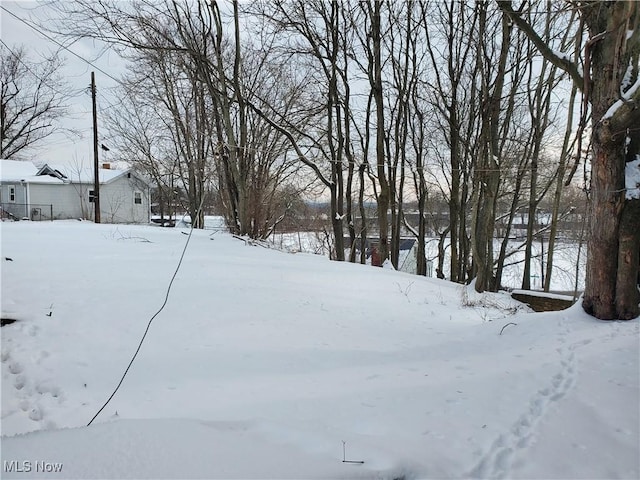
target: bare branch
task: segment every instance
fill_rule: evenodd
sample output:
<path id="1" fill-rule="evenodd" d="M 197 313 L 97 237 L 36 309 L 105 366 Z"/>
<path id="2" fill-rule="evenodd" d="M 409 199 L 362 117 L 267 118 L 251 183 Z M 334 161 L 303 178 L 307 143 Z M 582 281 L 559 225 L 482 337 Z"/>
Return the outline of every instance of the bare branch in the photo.
<path id="1" fill-rule="evenodd" d="M 497 3 L 498 7 L 517 25 L 519 29 L 523 31 L 535 45 L 543 56 L 554 65 L 568 73 L 574 82 L 581 90 L 584 86 L 584 79 L 577 66 L 574 62 L 565 57 L 562 57 L 556 54 L 527 21 L 522 18 L 519 13 L 513 10 L 511 0 L 499 0 Z"/>

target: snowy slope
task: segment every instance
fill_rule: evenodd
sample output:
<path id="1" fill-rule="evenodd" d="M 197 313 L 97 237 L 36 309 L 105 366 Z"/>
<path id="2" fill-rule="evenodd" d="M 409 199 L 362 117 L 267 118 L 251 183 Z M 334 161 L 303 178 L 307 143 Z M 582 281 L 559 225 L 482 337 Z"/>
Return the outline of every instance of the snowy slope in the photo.
<path id="1" fill-rule="evenodd" d="M 527 314 L 505 295 L 478 296 L 454 284 L 371 267 L 332 262 L 320 256 L 284 253 L 246 244 L 229 236 L 195 231 L 165 309 L 155 320 L 138 357 L 118 393 L 90 428 L 85 426 L 115 388 L 150 318 L 159 308 L 187 237 L 178 229 L 65 222 L 41 223 L 2 223 L 2 256 L 14 261 L 2 260 L 2 317 L 19 320 L 2 328 L 2 478 L 30 478 L 61 463 L 62 472 L 45 474 L 52 478 L 539 478 L 639 478 L 639 322 L 599 322 L 583 314 L 579 306 L 561 313 Z"/>

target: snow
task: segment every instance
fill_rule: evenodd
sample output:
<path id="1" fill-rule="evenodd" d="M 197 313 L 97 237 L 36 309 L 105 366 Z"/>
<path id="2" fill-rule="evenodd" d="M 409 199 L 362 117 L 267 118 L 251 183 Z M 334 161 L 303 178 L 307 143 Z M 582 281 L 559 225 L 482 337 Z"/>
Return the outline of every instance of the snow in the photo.
<path id="1" fill-rule="evenodd" d="M 640 87 L 640 77 L 638 77 L 635 83 L 631 86 L 623 93 L 621 93 L 621 98 L 611 105 L 605 114 L 603 115 L 602 120 L 612 118 L 619 108 L 627 102 L 633 97 Z"/>
<path id="2" fill-rule="evenodd" d="M 119 392 L 91 426 L 85 426 L 113 391 L 137 346 L 149 319 L 161 304 L 187 238 L 179 228 L 101 225 L 72 221 L 2 223 L 2 317 L 18 321 L 2 328 L 2 478 L 380 478 L 637 478 L 640 474 L 639 322 L 600 322 L 583 313 L 579 304 L 562 312 L 527 314 L 506 294 L 476 294 L 472 288 L 386 269 L 334 262 L 318 255 L 286 253 L 249 244 L 223 233 L 195 230 L 165 309 L 154 321 L 139 354 Z M 62 472 L 36 472 L 48 467 Z"/>
<path id="3" fill-rule="evenodd" d="M 571 57 L 567 54 L 563 52 L 556 50 L 552 50 L 552 53 L 561 60 L 566 62 L 570 62 L 573 63 L 573 61 Z"/>
<path id="4" fill-rule="evenodd" d="M 37 172 L 37 168 L 31 162 L 11 160 L 0 160 L 0 181 L 5 182 L 19 182 L 26 177 L 35 176 Z"/>
<path id="5" fill-rule="evenodd" d="M 627 162 L 625 166 L 625 184 L 626 192 L 625 196 L 627 200 L 636 199 L 640 199 L 640 155 L 638 155 L 636 160 L 631 162 Z"/>
<path id="6" fill-rule="evenodd" d="M 53 170 L 57 170 L 67 177 L 70 181 L 78 183 L 94 183 L 94 168 L 85 165 L 73 166 L 58 164 L 45 163 L 41 168 L 47 166 Z M 99 181 L 101 184 L 108 183 L 125 174 L 131 172 L 130 168 L 123 170 L 100 168 L 98 169 Z"/>
<path id="7" fill-rule="evenodd" d="M 11 160 L 0 160 L 0 182 L 5 183 L 63 183 L 59 180 L 46 176 L 36 176 L 38 169 L 32 162 Z"/>
<path id="8" fill-rule="evenodd" d="M 630 59 L 629 64 L 622 80 L 620 87 L 621 91 L 627 90 L 631 85 L 633 79 L 634 73 L 637 67 L 634 66 L 632 58 Z"/>
<path id="9" fill-rule="evenodd" d="M 515 289 L 510 293 L 513 293 L 533 296 L 554 299 L 572 301 L 573 297 L 572 296 L 552 293 L 532 290 L 527 290 Z"/>
<path id="10" fill-rule="evenodd" d="M 39 168 L 32 162 L 26 161 L 0 160 L 0 181 L 4 183 L 15 182 L 59 184 L 65 183 L 61 179 L 47 175 L 36 175 L 45 166 L 49 166 L 51 169 L 60 171 L 64 175 L 72 182 L 89 183 L 94 183 L 94 173 L 93 168 L 83 166 L 76 168 L 65 165 L 42 164 Z M 98 170 L 100 183 L 108 183 L 123 175 L 129 173 L 131 169 L 123 170 L 105 169 L 101 168 Z"/>

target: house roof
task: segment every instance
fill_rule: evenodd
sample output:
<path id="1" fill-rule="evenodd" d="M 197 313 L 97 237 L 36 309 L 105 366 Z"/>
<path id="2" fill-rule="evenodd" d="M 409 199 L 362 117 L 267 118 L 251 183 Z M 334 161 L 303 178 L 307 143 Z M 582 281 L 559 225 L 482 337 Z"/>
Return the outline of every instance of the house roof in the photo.
<path id="1" fill-rule="evenodd" d="M 32 162 L 26 161 L 4 160 L 0 160 L 0 182 L 5 183 L 19 183 L 23 182 L 28 183 L 63 183 L 60 179 L 47 176 L 38 176 L 38 169 Z"/>
<path id="2" fill-rule="evenodd" d="M 2 181 L 15 182 L 19 182 L 27 177 L 35 176 L 37 172 L 37 169 L 34 164 L 30 162 L 9 160 L 2 160 L 0 163 L 0 177 Z"/>
<path id="3" fill-rule="evenodd" d="M 94 168 L 81 165 L 77 167 L 66 165 L 45 163 L 38 171 L 38 175 L 52 175 L 62 179 L 67 182 L 78 183 L 94 183 Z M 107 169 L 100 168 L 98 171 L 100 184 L 104 184 L 109 183 L 120 177 L 129 173 L 134 173 L 131 168 L 123 170 Z"/>
<path id="4" fill-rule="evenodd" d="M 10 183 L 15 182 L 56 184 L 65 183 L 85 183 L 92 184 L 94 181 L 94 171 L 92 167 L 82 166 L 76 167 L 68 165 L 44 163 L 40 162 L 38 166 L 32 162 L 26 161 L 0 160 L 0 181 L 4 183 Z M 130 168 L 124 170 L 106 169 L 102 168 L 98 170 L 100 184 L 107 184 L 125 175 L 132 175 L 148 184 L 148 180 L 138 174 Z"/>

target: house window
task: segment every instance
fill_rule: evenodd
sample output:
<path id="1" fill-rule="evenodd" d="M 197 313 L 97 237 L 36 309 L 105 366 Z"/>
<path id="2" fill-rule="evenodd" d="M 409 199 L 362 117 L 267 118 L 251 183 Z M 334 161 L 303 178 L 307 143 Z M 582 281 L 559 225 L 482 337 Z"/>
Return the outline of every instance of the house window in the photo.
<path id="1" fill-rule="evenodd" d="M 134 203 L 137 204 L 142 204 L 142 193 L 140 192 L 134 192 Z"/>
<path id="2" fill-rule="evenodd" d="M 91 203 L 95 203 L 95 198 L 96 198 L 94 190 L 89 190 L 88 193 L 89 202 Z"/>
<path id="3" fill-rule="evenodd" d="M 15 203 L 16 199 L 16 187 L 14 186 L 9 186 L 9 202 Z"/>

